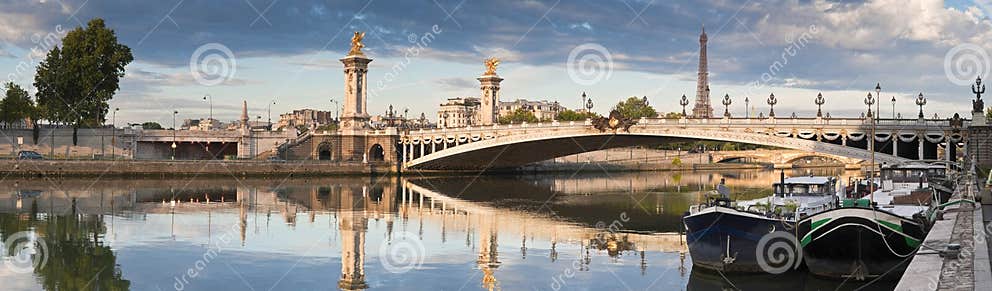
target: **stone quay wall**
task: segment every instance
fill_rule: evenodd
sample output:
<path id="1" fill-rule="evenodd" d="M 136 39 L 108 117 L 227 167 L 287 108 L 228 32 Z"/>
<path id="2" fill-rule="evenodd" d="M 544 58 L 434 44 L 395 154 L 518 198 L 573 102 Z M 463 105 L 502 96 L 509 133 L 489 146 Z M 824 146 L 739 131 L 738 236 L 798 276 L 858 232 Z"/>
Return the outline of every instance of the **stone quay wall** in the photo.
<path id="1" fill-rule="evenodd" d="M 218 160 L 200 161 L 149 161 L 127 160 L 0 160 L 0 175 L 6 176 L 43 177 L 103 176 L 114 177 L 172 177 L 195 176 L 226 177 L 286 177 L 382 174 L 397 174 L 397 168 L 395 164 L 385 162 L 373 163 L 357 163 L 310 161 L 222 161 Z"/>

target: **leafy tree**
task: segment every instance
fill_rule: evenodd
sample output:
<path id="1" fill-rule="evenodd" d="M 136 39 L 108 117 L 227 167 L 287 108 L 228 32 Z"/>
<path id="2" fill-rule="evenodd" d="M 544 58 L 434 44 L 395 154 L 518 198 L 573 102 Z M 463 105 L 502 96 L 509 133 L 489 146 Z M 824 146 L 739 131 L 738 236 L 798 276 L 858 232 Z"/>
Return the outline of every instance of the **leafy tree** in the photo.
<path id="1" fill-rule="evenodd" d="M 147 129 L 154 130 L 156 129 L 160 130 L 164 128 L 158 123 L 156 122 L 145 122 L 141 124 L 141 125 L 143 129 Z"/>
<path id="2" fill-rule="evenodd" d="M 683 164 L 680 158 L 678 157 L 677 157 L 672 160 L 672 165 L 676 167 L 681 167 Z"/>
<path id="3" fill-rule="evenodd" d="M 582 121 L 593 118 L 598 117 L 598 114 L 591 112 L 579 112 L 571 110 L 563 110 L 558 113 L 555 119 L 559 121 Z"/>
<path id="4" fill-rule="evenodd" d="M 992 119 L 992 107 L 989 107 L 987 110 L 987 117 L 990 119 Z"/>
<path id="5" fill-rule="evenodd" d="M 539 121 L 537 117 L 531 111 L 521 108 L 520 108 L 505 116 L 500 116 L 498 122 L 501 124 L 507 124 L 528 122 L 529 123 L 535 123 Z"/>
<path id="6" fill-rule="evenodd" d="M 633 96 L 624 101 L 619 102 L 615 107 L 615 109 L 625 116 L 635 119 L 643 117 L 657 117 L 658 115 L 657 111 L 648 104 L 646 97 L 639 98 L 635 96 Z"/>
<path id="7" fill-rule="evenodd" d="M 73 145 L 78 142 L 77 129 L 82 126 L 95 126 L 104 122 L 109 108 L 108 102 L 119 88 L 119 81 L 125 74 L 125 66 L 134 60 L 130 48 L 119 43 L 114 31 L 106 27 L 103 19 L 95 18 L 88 23 L 86 28 L 78 27 L 70 32 L 63 38 L 61 47 L 55 46 L 48 53 L 45 59 L 38 66 L 34 85 L 38 90 L 38 104 L 44 108 L 47 120 L 73 125 Z"/>
<path id="8" fill-rule="evenodd" d="M 22 120 L 28 119 L 35 120 L 37 116 L 34 102 L 27 91 L 12 82 L 9 82 L 4 85 L 5 91 L 5 96 L 0 102 L 0 121 L 9 124 L 15 123 Z"/>
<path id="9" fill-rule="evenodd" d="M 678 119 L 683 117 L 682 113 L 680 112 L 669 112 L 664 115 L 664 118 L 669 119 Z"/>

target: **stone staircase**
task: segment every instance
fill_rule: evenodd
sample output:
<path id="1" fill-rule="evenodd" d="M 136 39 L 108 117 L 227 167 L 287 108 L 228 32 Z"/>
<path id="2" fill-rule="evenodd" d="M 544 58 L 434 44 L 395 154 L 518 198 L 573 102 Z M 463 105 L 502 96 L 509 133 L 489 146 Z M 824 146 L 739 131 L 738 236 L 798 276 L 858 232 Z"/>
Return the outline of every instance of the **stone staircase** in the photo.
<path id="1" fill-rule="evenodd" d="M 285 143 L 280 144 L 276 149 L 263 152 L 256 156 L 256 159 L 266 160 L 277 155 L 281 158 L 286 159 L 287 155 L 291 159 L 310 159 L 310 153 L 312 152 L 313 144 L 312 134 L 309 131 L 296 138 Z"/>

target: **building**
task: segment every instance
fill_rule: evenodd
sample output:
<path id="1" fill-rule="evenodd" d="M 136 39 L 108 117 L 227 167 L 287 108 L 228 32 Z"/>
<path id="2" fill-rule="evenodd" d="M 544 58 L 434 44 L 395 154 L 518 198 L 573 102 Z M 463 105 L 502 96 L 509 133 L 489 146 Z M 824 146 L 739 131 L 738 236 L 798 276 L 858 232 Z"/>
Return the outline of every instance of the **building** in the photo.
<path id="1" fill-rule="evenodd" d="M 697 118 L 709 118 L 713 117 L 713 109 L 710 100 L 710 91 L 708 79 L 707 48 L 707 44 L 708 38 L 703 27 L 699 40 L 700 45 L 697 82 L 697 90 L 695 104 L 692 110 L 692 117 Z"/>
<path id="2" fill-rule="evenodd" d="M 317 127 L 329 124 L 334 123 L 333 114 L 329 111 L 323 111 L 312 109 L 302 109 L 298 110 L 295 110 L 289 113 L 280 114 L 278 123 L 274 126 L 276 130 L 288 127 L 294 127 L 294 128 L 302 126 L 308 128 L 313 127 Z"/>
<path id="3" fill-rule="evenodd" d="M 471 126 L 479 124 L 477 113 L 481 105 L 480 98 L 468 97 L 463 98 L 460 97 L 456 98 L 449 98 L 446 103 L 441 103 L 438 112 L 437 126 L 440 128 L 459 127 Z"/>
<path id="4" fill-rule="evenodd" d="M 520 109 L 526 110 L 532 112 L 537 119 L 542 120 L 552 120 L 556 118 L 559 112 L 566 110 L 564 106 L 560 105 L 557 101 L 551 102 L 545 100 L 537 101 L 529 101 L 525 99 L 516 99 L 518 100 L 506 102 L 499 102 L 499 107 L 498 114 L 500 117 L 509 115 Z"/>
<path id="5" fill-rule="evenodd" d="M 371 117 L 370 122 L 372 127 L 376 129 L 384 129 L 388 127 L 399 128 L 397 129 L 405 130 L 428 129 L 437 127 L 437 125 L 429 121 L 424 113 L 421 113 L 420 118 L 412 119 L 407 117 L 407 110 L 404 110 L 403 115 L 393 109 L 391 104 L 385 115 L 376 115 Z"/>
<path id="6" fill-rule="evenodd" d="M 210 118 L 202 118 L 200 119 L 185 119 L 179 130 L 207 131 L 214 130 L 223 130 L 229 126 L 218 120 Z"/>

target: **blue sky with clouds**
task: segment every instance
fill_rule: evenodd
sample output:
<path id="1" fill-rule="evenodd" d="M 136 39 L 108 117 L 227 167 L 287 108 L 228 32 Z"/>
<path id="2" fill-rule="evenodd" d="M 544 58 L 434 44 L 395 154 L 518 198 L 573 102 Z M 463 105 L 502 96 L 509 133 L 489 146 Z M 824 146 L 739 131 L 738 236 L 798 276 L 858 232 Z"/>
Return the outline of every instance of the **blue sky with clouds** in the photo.
<path id="1" fill-rule="evenodd" d="M 747 95 L 754 111 L 768 112 L 763 100 L 772 92 L 780 99 L 777 111 L 812 115 L 816 109 L 811 100 L 821 91 L 833 116 L 860 114 L 863 96 L 878 82 L 882 82 L 885 115 L 891 114 L 890 96 L 897 97 L 897 112 L 914 117 L 917 109 L 910 99 L 922 92 L 930 99 L 926 110 L 945 116 L 970 109 L 968 81 L 991 70 L 988 48 L 992 48 L 992 1 L 886 0 L 871 1 L 823 0 L 749 1 L 718 0 L 700 1 L 621 0 L 503 1 L 451 0 L 384 1 L 188 0 L 139 1 L 117 0 L 0 0 L 0 70 L 5 78 L 30 87 L 39 53 L 50 48 L 43 37 L 72 29 L 95 17 L 104 18 L 136 56 L 111 107 L 121 107 L 120 122 L 170 121 L 173 108 L 184 118 L 206 117 L 208 109 L 201 96 L 213 96 L 215 118 L 236 119 L 242 99 L 248 101 L 251 116 L 267 116 L 267 104 L 273 100 L 272 115 L 298 108 L 332 109 L 331 99 L 341 100 L 343 75 L 340 59 L 347 52 L 352 31 L 367 31 L 365 52 L 371 58 L 369 107 L 372 114 L 382 113 L 390 105 L 434 117 L 437 105 L 447 98 L 479 95 L 477 76 L 483 72 L 482 59 L 489 56 L 501 57 L 502 100 L 521 98 L 556 100 L 575 108 L 583 91 L 593 98 L 602 113 L 619 100 L 632 95 L 645 96 L 661 111 L 680 111 L 678 97 L 694 95 L 700 26 L 705 25 L 709 38 L 709 57 L 713 102 L 728 93 L 734 100 L 731 110 L 742 116 Z M 198 82 L 195 71 L 218 82 Z M 428 42 L 410 41 L 429 33 L 434 37 Z"/>

